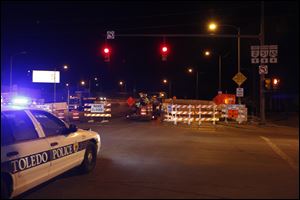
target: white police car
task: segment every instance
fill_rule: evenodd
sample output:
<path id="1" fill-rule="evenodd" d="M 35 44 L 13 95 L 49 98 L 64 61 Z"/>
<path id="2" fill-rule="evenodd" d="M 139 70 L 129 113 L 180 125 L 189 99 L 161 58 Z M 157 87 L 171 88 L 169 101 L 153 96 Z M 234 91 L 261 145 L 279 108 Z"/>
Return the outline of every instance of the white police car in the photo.
<path id="1" fill-rule="evenodd" d="M 95 132 L 79 129 L 74 125 L 69 125 L 47 111 L 35 109 L 28 109 L 24 108 L 20 109 L 1 108 L 1 198 L 9 198 L 14 197 L 52 178 L 70 169 L 78 166 L 82 172 L 89 172 L 94 169 L 96 162 L 96 157 L 100 150 L 101 143 L 99 134 Z"/>

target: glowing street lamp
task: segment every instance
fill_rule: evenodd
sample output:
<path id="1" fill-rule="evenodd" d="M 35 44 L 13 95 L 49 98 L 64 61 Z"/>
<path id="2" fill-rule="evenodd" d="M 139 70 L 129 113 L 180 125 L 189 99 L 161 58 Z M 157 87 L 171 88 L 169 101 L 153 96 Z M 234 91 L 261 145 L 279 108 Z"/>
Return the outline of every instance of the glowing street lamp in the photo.
<path id="1" fill-rule="evenodd" d="M 170 99 L 171 97 L 171 93 L 172 87 L 171 83 L 172 85 L 171 80 L 163 79 L 163 84 L 167 84 L 166 85 L 168 84 L 168 91 L 169 89 L 168 95 Z"/>
<path id="2" fill-rule="evenodd" d="M 210 56 L 211 52 L 210 54 L 210 51 L 206 50 L 204 53 L 205 56 Z"/>
<path id="3" fill-rule="evenodd" d="M 199 78 L 199 74 L 197 69 L 196 72 L 196 82 L 195 93 L 196 99 L 198 99 L 198 95 L 199 81 L 198 82 Z M 194 69 L 193 71 L 193 68 L 189 67 L 188 69 L 188 73 L 193 73 Z"/>
<path id="4" fill-rule="evenodd" d="M 208 24 L 208 29 L 211 31 L 215 31 L 217 28 L 217 24 L 214 22 L 212 22 Z"/>
<path id="5" fill-rule="evenodd" d="M 54 95 L 53 100 L 55 104 L 56 101 L 56 73 L 57 67 L 54 67 Z M 69 67 L 66 65 L 58 67 L 61 69 L 61 68 L 65 70 L 66 71 L 67 71 Z"/>

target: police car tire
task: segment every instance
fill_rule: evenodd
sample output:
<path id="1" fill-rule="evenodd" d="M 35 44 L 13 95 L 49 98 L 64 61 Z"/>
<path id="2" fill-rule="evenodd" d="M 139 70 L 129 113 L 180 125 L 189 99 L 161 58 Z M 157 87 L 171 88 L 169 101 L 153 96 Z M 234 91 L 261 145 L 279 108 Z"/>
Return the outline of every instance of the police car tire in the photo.
<path id="1" fill-rule="evenodd" d="M 4 179 L 6 178 L 1 177 L 1 199 L 8 199 L 9 197 L 9 193 L 7 180 Z"/>
<path id="2" fill-rule="evenodd" d="M 80 167 L 80 171 L 83 173 L 88 173 L 92 171 L 95 167 L 96 163 L 97 149 L 95 144 L 91 142 L 89 142 L 86 148 L 84 159 Z M 91 156 L 93 157 L 90 157 Z"/>

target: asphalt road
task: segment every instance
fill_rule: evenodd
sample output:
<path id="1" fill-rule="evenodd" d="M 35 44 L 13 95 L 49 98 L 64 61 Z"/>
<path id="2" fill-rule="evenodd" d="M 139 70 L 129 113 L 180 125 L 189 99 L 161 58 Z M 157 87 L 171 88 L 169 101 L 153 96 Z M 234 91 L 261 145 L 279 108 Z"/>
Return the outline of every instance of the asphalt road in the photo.
<path id="1" fill-rule="evenodd" d="M 243 126 L 204 125 L 200 128 L 195 127 L 179 126 L 156 122 L 140 122 L 126 121 L 122 119 L 115 119 L 108 123 L 100 124 L 79 124 L 79 127 L 84 128 L 90 127 L 94 130 L 99 131 L 101 135 L 102 145 L 101 153 L 97 161 L 97 166 L 92 173 L 85 175 L 78 175 L 74 169 L 24 194 L 20 198 L 31 199 L 38 199 L 51 198 L 55 199 L 72 198 L 187 198 L 299 198 L 299 141 L 298 128 L 271 126 L 260 127 L 247 125 Z"/>

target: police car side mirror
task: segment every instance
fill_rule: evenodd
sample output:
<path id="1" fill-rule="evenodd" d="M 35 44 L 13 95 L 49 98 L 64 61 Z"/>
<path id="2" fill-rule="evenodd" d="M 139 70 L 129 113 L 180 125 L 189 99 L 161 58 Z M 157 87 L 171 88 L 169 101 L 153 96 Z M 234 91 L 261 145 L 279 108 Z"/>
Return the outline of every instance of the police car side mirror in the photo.
<path id="1" fill-rule="evenodd" d="M 69 127 L 69 132 L 71 133 L 76 132 L 78 128 L 77 127 L 75 124 L 70 124 Z"/>

